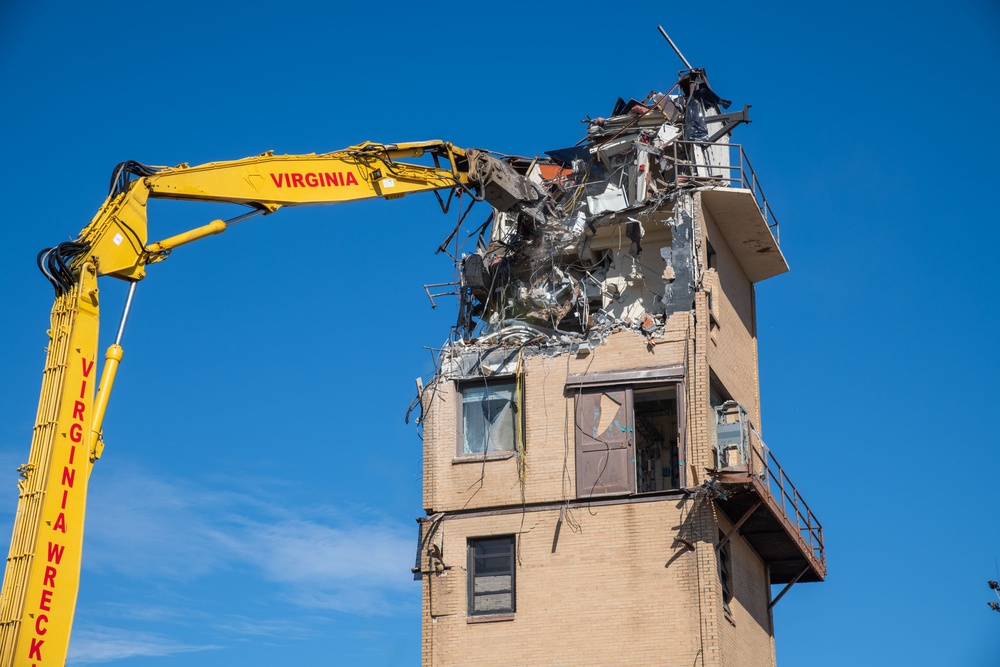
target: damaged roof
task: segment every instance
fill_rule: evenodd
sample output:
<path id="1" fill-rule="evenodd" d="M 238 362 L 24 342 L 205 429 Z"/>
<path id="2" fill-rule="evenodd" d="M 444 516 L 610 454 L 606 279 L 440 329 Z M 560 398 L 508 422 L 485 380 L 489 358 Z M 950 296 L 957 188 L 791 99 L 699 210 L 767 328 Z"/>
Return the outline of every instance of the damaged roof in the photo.
<path id="1" fill-rule="evenodd" d="M 586 118 L 587 133 L 576 146 L 546 151 L 545 156 L 532 159 L 497 155 L 486 151 L 469 150 L 470 172 L 493 211 L 478 230 L 476 251 L 455 257 L 460 266 L 458 338 L 468 341 L 481 336 L 564 341 L 603 338 L 616 328 L 632 328 L 654 336 L 670 313 L 692 309 L 694 292 L 700 284 L 700 264 L 693 229 L 693 193 L 712 193 L 702 199 L 709 211 L 718 211 L 724 235 L 731 239 L 748 279 L 755 282 L 788 270 L 777 241 L 777 225 L 741 148 L 728 142 L 733 128 L 748 121 L 749 105 L 734 113 L 723 112 L 732 104 L 713 92 L 703 70 L 691 69 L 666 93 L 652 92 L 641 99 L 616 99 L 608 117 Z"/>

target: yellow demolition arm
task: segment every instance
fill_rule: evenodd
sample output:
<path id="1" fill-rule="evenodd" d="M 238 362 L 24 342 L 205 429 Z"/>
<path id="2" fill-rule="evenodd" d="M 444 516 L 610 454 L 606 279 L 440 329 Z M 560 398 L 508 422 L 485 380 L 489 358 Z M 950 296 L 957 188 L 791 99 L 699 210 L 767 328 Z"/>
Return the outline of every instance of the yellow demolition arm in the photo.
<path id="1" fill-rule="evenodd" d="M 28 463 L 20 467 L 18 509 L 0 597 L 0 667 L 62 667 L 65 662 L 79 584 L 87 485 L 91 468 L 102 451 L 101 427 L 117 368 L 122 358 L 121 338 L 128 307 L 114 344 L 109 348 L 95 401 L 99 317 L 97 277 L 106 275 L 130 281 L 129 305 L 137 282 L 145 276 L 145 265 L 164 259 L 173 248 L 226 230 L 227 223 L 219 220 L 147 246 L 146 202 L 149 197 L 244 204 L 265 215 L 285 206 L 323 205 L 374 198 L 396 198 L 411 193 L 469 186 L 466 151 L 441 141 L 386 145 L 366 143 L 331 153 L 303 155 L 263 155 L 227 162 L 149 170 L 142 177 L 122 183 L 107 200 L 60 261 L 50 262 L 47 273 L 56 288 L 42 388 Z M 432 155 L 435 166 L 401 163 L 397 159 Z"/>

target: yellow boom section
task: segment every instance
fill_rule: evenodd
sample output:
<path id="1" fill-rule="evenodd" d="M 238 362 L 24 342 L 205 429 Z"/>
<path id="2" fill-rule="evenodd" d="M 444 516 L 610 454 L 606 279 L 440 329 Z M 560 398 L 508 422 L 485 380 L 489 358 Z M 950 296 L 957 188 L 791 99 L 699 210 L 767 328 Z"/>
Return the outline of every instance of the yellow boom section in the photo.
<path id="1" fill-rule="evenodd" d="M 181 166 L 164 170 L 146 179 L 153 197 L 248 204 L 274 210 L 280 206 L 330 204 L 380 197 L 392 198 L 411 193 L 452 187 L 468 183 L 467 170 L 461 167 L 466 152 L 444 142 L 432 141 L 389 145 L 368 143 L 325 154 L 293 155 L 274 155 L 270 153 L 234 161 L 211 163 L 194 167 Z M 436 156 L 441 166 L 435 167 L 397 162 L 400 158 L 420 157 L 426 153 Z"/>
<path id="2" fill-rule="evenodd" d="M 75 288 L 58 297 L 53 308 L 43 383 L 28 463 L 18 468 L 23 479 L 18 483 L 19 503 L 0 601 L 0 665 L 62 666 L 65 660 L 78 590 L 86 495 L 91 459 L 91 424 L 93 397 L 98 375 L 95 366 L 98 341 L 98 321 L 96 271 L 92 264 L 85 264 Z"/>
<path id="3" fill-rule="evenodd" d="M 466 151 L 441 140 L 401 144 L 366 143 L 326 154 L 258 156 L 191 167 L 154 168 L 132 163 L 118 165 L 107 200 L 76 240 L 43 251 L 38 264 L 56 289 L 42 390 L 28 463 L 20 467 L 18 509 L 0 597 L 0 667 L 62 667 L 66 659 L 79 582 L 87 483 L 92 466 L 103 450 L 101 427 L 115 373 L 122 356 L 121 340 L 126 312 L 101 374 L 96 369 L 99 318 L 97 277 L 110 276 L 135 283 L 145 277 L 145 265 L 163 260 L 173 248 L 225 230 L 228 223 L 218 220 L 147 246 L 147 203 L 148 197 L 243 204 L 265 215 L 285 206 L 332 204 L 374 198 L 394 198 L 417 192 L 467 188 L 470 183 Z M 434 165 L 414 164 L 397 160 L 430 155 Z"/>
<path id="4" fill-rule="evenodd" d="M 413 193 L 465 187 L 470 184 L 466 151 L 442 140 L 394 144 L 365 143 L 325 154 L 285 155 L 264 154 L 232 161 L 151 169 L 151 173 L 130 183 L 117 196 L 114 191 L 79 238 L 90 243 L 90 251 L 101 275 L 110 275 L 128 280 L 141 280 L 145 273 L 144 265 L 160 260 L 173 247 L 225 230 L 225 224 L 219 222 L 146 246 L 146 201 L 153 198 L 244 204 L 266 214 L 287 206 L 326 205 L 376 198 L 393 199 Z M 433 157 L 433 166 L 398 161 L 422 156 Z"/>

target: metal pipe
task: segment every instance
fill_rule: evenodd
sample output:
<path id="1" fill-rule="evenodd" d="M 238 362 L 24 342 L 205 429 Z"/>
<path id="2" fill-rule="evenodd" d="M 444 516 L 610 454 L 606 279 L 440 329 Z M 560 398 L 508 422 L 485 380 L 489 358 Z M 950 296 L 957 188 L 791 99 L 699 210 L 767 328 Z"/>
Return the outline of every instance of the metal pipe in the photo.
<path id="1" fill-rule="evenodd" d="M 790 581 L 768 605 L 768 610 L 771 610 L 787 592 L 790 588 L 798 582 L 800 578 L 806 574 L 810 570 L 810 565 L 807 564 L 805 568 Z"/>
<path id="2" fill-rule="evenodd" d="M 234 225 L 246 220 L 257 216 L 265 212 L 261 209 L 256 209 L 240 215 L 239 215 L 225 221 L 226 226 Z"/>
<path id="3" fill-rule="evenodd" d="M 255 210 L 239 215 L 225 221 L 218 219 L 199 227 L 151 244 L 146 247 L 147 252 L 151 254 L 167 252 L 175 248 L 212 235 L 222 233 L 231 226 L 263 213 L 262 209 Z"/>
<path id="4" fill-rule="evenodd" d="M 115 344 L 120 345 L 122 340 L 127 320 L 129 316 L 136 288 L 138 283 L 136 280 L 130 283 L 123 312 L 115 339 Z"/>
<path id="5" fill-rule="evenodd" d="M 688 70 L 694 69 L 684 56 L 676 45 L 666 32 L 662 27 L 658 25 L 658 29 L 661 34 L 668 42 L 677 55 L 682 61 L 685 65 Z"/>
<path id="6" fill-rule="evenodd" d="M 750 507 L 730 530 L 719 542 L 714 549 L 718 552 L 729 542 L 731 537 L 735 534 L 757 509 L 763 504 L 763 500 L 758 499 L 755 504 Z"/>

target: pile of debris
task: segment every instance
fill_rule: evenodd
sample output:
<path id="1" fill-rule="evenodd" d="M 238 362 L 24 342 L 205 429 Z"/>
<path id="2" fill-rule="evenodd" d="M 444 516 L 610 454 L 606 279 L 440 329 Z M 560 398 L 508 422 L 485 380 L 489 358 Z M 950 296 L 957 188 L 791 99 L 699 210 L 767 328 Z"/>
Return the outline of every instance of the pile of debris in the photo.
<path id="1" fill-rule="evenodd" d="M 692 190 L 698 186 L 730 184 L 728 135 L 736 125 L 748 121 L 747 112 L 722 113 L 731 104 L 713 92 L 702 69 L 687 70 L 669 93 L 651 93 L 642 100 L 617 100 L 609 118 L 587 118 L 587 136 L 574 147 L 546 152 L 547 158 L 514 158 L 477 151 L 468 151 L 470 174 L 493 209 L 488 240 L 481 232 L 476 252 L 462 256 L 458 338 L 467 342 L 489 338 L 520 342 L 537 341 L 567 342 L 601 339 L 617 328 L 633 328 L 653 337 L 669 313 L 691 309 L 699 276 L 692 236 Z"/>

